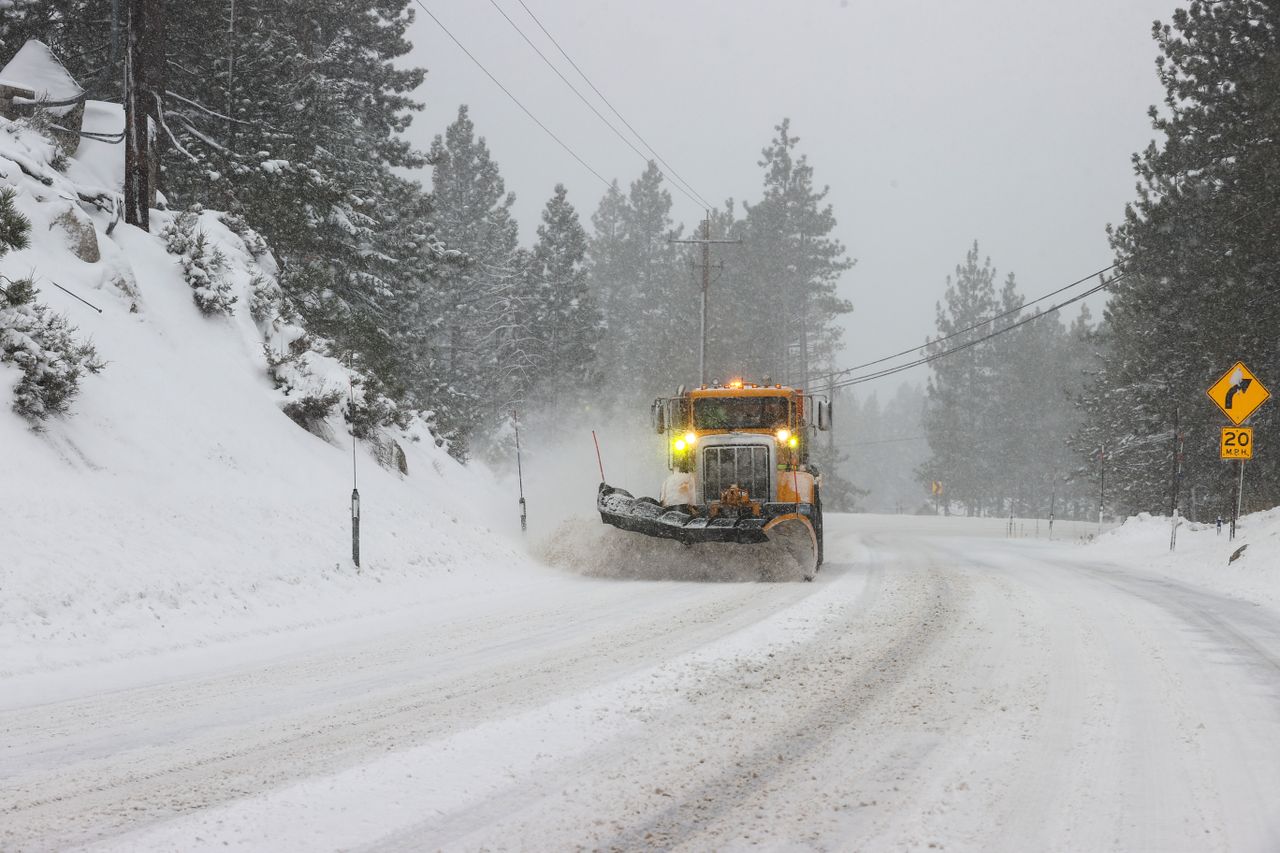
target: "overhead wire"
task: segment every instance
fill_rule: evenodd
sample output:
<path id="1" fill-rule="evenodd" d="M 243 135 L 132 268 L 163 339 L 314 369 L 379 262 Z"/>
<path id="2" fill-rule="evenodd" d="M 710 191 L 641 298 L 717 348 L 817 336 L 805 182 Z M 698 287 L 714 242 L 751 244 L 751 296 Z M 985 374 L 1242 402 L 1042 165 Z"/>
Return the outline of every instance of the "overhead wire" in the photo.
<path id="1" fill-rule="evenodd" d="M 490 0 L 491 4 L 538 56 L 596 117 L 645 162 L 650 162 L 650 157 L 643 152 L 600 112 L 542 51 L 521 28 L 502 8 L 496 0 Z M 711 207 L 692 187 L 672 171 L 670 177 L 677 178 L 670 183 L 691 201 L 703 207 Z M 534 18 L 545 34 L 545 28 Z"/>
<path id="2" fill-rule="evenodd" d="M 1128 273 L 1122 272 L 1109 279 L 1105 279 L 1099 284 L 1081 293 L 1054 305 L 1042 312 L 1030 315 L 1003 328 L 973 340 L 927 355 L 906 363 L 859 376 L 851 377 L 829 385 L 828 388 L 844 388 L 893 375 L 952 355 L 1004 334 L 1036 320 L 1049 316 L 1055 311 L 1086 298 L 1111 286 L 1125 277 Z"/>
<path id="3" fill-rule="evenodd" d="M 417 4 L 473 63 L 522 111 L 578 163 L 608 188 L 612 184 L 589 164 L 558 136 L 503 85 L 494 74 L 484 66 L 421 0 L 414 0 Z"/>
<path id="4" fill-rule="evenodd" d="M 1098 277 L 1099 284 L 1083 292 L 980 338 L 892 367 L 840 381 L 827 387 L 842 388 L 886 377 L 952 355 L 1041 318 L 1047 317 L 1060 309 L 1108 288 L 1125 278 L 1132 270 L 1121 271 L 1108 280 L 1104 274 L 1118 268 L 1121 262 L 1115 262 L 1101 270 L 1081 278 L 1008 311 L 992 316 L 965 328 L 926 342 L 925 346 L 939 343 L 990 324 L 997 320 L 1020 312 L 1025 308 Z M 860 369 L 876 365 L 900 356 L 919 351 L 925 347 L 918 346 L 841 371 L 819 375 L 816 379 L 828 379 Z M 1249 216 L 1260 211 L 1265 205 L 1257 205 L 1246 209 L 1226 222 L 1226 226 L 1234 226 Z M 1224 257 L 1230 253 L 1230 249 L 1220 254 Z M 1128 260 L 1135 260 L 1133 255 Z"/>
<path id="5" fill-rule="evenodd" d="M 690 182 L 683 178 L 669 163 L 620 112 L 579 66 L 543 24 L 537 16 L 526 4 L 523 0 L 516 0 L 542 32 L 570 65 L 609 109 L 665 169 L 667 173 L 681 182 L 695 195 L 705 209 L 715 208 L 693 186 Z"/>
<path id="6" fill-rule="evenodd" d="M 1022 303 L 1014 308 L 981 320 L 969 326 L 959 329 L 940 337 L 929 339 L 928 344 L 941 343 L 985 326 L 1003 318 L 1017 314 L 1027 308 L 1105 274 L 1117 267 L 1115 263 L 1040 296 L 1035 299 Z M 883 357 L 846 368 L 812 377 L 811 381 L 820 381 L 840 376 L 885 362 L 920 350 L 921 346 L 917 345 Z"/>

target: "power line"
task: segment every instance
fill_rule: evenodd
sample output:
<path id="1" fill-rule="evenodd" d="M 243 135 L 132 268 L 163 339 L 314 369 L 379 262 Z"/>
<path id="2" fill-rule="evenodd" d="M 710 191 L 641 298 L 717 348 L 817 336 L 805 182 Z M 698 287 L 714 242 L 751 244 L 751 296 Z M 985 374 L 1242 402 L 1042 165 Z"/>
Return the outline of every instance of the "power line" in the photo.
<path id="1" fill-rule="evenodd" d="M 524 10 L 565 59 L 583 79 L 592 90 L 611 111 L 667 171 L 672 176 L 688 187 L 704 208 L 715 208 L 704 197 L 667 162 L 625 118 L 569 55 L 523 0 L 517 0 Z"/>
<path id="2" fill-rule="evenodd" d="M 625 144 L 647 163 L 651 159 L 639 149 L 600 112 L 547 57 L 539 48 L 500 6 L 496 0 L 490 0 L 491 4 L 539 57 L 596 116 L 607 127 Z M 679 182 L 672 181 L 672 185 L 694 203 L 704 207 L 709 207 L 706 202 L 681 178 Z"/>
<path id="3" fill-rule="evenodd" d="M 1022 303 L 1017 307 L 985 319 L 966 327 L 937 338 L 927 341 L 926 345 L 941 343 L 992 323 L 1005 317 L 1019 313 L 1029 307 L 1093 279 L 1103 275 L 1116 267 L 1115 263 L 1045 294 L 1033 300 Z M 840 376 L 919 351 L 922 347 L 917 345 L 890 355 L 840 370 L 813 377 L 813 382 Z"/>
<path id="4" fill-rule="evenodd" d="M 1123 279 L 1128 273 L 1122 272 L 1079 294 L 1052 306 L 1043 312 L 1034 314 L 1013 323 L 1006 327 L 979 338 L 917 359 L 903 364 L 859 376 L 851 377 L 828 386 L 830 388 L 841 388 L 864 383 L 891 375 L 944 358 L 1011 331 L 1036 320 L 1049 316 L 1054 312 L 1103 290 Z"/>
<path id="5" fill-rule="evenodd" d="M 829 387 L 836 388 L 845 387 L 881 378 L 931 362 L 963 350 L 1040 318 L 1047 316 L 1062 308 L 1107 288 L 1126 277 L 1133 269 L 1122 271 L 1108 280 L 1104 278 L 1105 273 L 1117 268 L 1120 262 L 1116 262 L 1096 272 L 1007 311 L 942 337 L 926 342 L 925 346 L 942 342 L 991 323 L 995 320 L 1020 312 L 1025 308 L 1091 280 L 1095 276 L 1099 277 L 1101 283 L 1076 296 L 1050 307 L 1044 311 L 1014 323 L 1008 327 L 970 342 L 897 366 L 839 382 Z M 878 364 L 903 355 L 918 351 L 922 348 L 917 346 L 889 356 L 839 371 L 822 375 L 815 379 L 826 379 Z M 1249 216 L 1260 211 L 1264 205 L 1257 205 L 1241 212 L 1226 223 L 1228 227 L 1239 223 Z M 1129 256 L 1127 261 L 1132 262 L 1141 255 Z M 1220 257 L 1227 257 L 1229 250 L 1220 253 Z"/>
<path id="6" fill-rule="evenodd" d="M 417 4 L 458 47 L 497 87 L 538 126 L 575 160 L 607 187 L 612 186 L 608 181 L 553 132 L 526 107 L 482 64 L 424 4 L 421 0 L 414 0 Z"/>

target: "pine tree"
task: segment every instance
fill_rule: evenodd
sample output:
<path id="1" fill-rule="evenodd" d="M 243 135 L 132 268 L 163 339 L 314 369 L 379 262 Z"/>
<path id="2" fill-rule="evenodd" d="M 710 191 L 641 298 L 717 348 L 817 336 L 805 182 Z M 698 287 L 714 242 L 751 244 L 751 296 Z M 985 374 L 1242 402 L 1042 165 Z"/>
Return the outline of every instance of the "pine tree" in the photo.
<path id="1" fill-rule="evenodd" d="M 978 345 L 932 362 L 933 373 L 928 382 L 924 426 L 933 456 L 921 469 L 921 479 L 926 482 L 939 481 L 945 484 L 948 500 L 962 503 L 969 515 L 979 515 L 994 508 L 997 487 L 993 482 L 992 440 L 986 431 L 992 396 L 999 393 L 995 380 L 995 362 L 992 349 Z M 925 350 L 930 354 L 968 344 L 994 331 L 990 319 L 998 312 L 994 289 L 995 271 L 988 257 L 979 262 L 980 254 L 976 240 L 962 265 L 956 267 L 954 278 L 948 277 L 944 303 L 937 304 L 938 339 L 931 339 Z"/>
<path id="2" fill-rule="evenodd" d="M 486 427 L 493 430 L 522 399 L 535 365 L 530 326 L 530 302 L 526 287 L 526 256 L 518 250 L 518 226 L 510 212 L 516 196 L 508 191 L 483 137 L 477 137 L 467 106 L 460 106 L 457 118 L 433 143 L 428 158 L 433 170 L 433 201 L 438 235 L 449 248 L 463 255 L 463 270 L 445 282 L 442 337 L 443 365 L 449 386 L 457 393 L 460 407 L 454 418 L 460 429 Z"/>
<path id="3" fill-rule="evenodd" d="M 1196 487 L 1223 510 L 1229 505 L 1234 472 L 1217 460 L 1218 429 L 1224 422 L 1203 391 L 1239 358 L 1272 383 L 1280 381 L 1280 349 L 1274 329 L 1280 324 L 1280 302 L 1275 282 L 1280 279 L 1280 247 L 1273 238 L 1280 213 L 1274 204 L 1275 140 L 1280 133 L 1280 6 L 1259 0 L 1225 3 L 1193 0 L 1167 24 L 1157 22 L 1158 74 L 1166 92 L 1164 110 L 1150 109 L 1153 125 L 1164 137 L 1133 158 L 1140 185 L 1137 200 L 1126 208 L 1124 222 L 1110 233 L 1123 276 L 1112 289 L 1099 338 L 1103 362 L 1082 402 L 1089 422 L 1073 442 L 1091 465 L 1104 442 L 1108 448 L 1108 490 L 1120 512 L 1169 511 L 1171 443 L 1175 410 L 1187 441 L 1183 499 Z M 1251 461 L 1245 505 L 1270 506 L 1280 502 L 1280 456 L 1266 455 Z M 1280 418 L 1270 403 L 1253 416 L 1254 427 L 1274 431 Z"/>
<path id="4" fill-rule="evenodd" d="M 528 267 L 528 288 L 532 305 L 532 333 L 536 341 L 536 362 L 538 377 L 532 384 L 539 400 L 565 405 L 581 404 L 589 396 L 596 379 L 595 351 L 601 331 L 601 319 L 588 286 L 584 261 L 587 238 L 576 211 L 568 201 L 566 188 L 560 183 L 545 207 Z"/>
<path id="5" fill-rule="evenodd" d="M 436 287 L 448 264 L 439 251 L 422 251 L 431 214 L 421 188 L 396 173 L 425 164 L 402 136 L 419 106 L 410 96 L 426 72 L 402 63 L 411 46 L 405 37 L 413 19 L 411 0 L 240 0 L 230 3 L 168 3 L 165 96 L 155 139 L 162 152 L 160 183 L 171 204 L 183 209 L 196 202 L 237 215 L 268 240 L 281 267 L 280 282 L 285 297 L 312 331 L 332 341 L 338 353 L 356 359 L 378 373 L 378 382 L 401 397 L 416 388 L 414 404 L 440 410 L 448 387 L 414 375 L 421 366 L 395 356 L 397 307 Z M 36 36 L 48 44 L 93 97 L 120 101 L 123 54 L 109 4 L 87 0 L 44 0 L 3 19 L 0 32 L 6 43 Z M 423 223 L 407 228 L 402 221 L 411 210 Z"/>
<path id="6" fill-rule="evenodd" d="M 850 303 L 837 295 L 838 281 L 855 263 L 846 257 L 845 247 L 831 235 L 836 225 L 832 205 L 824 203 L 829 188 L 816 189 L 807 155 L 795 156 L 799 137 L 790 135 L 790 121 L 785 119 L 775 127 L 777 135 L 763 151 L 759 164 L 765 171 L 762 200 L 747 207 L 744 237 L 750 280 L 734 296 L 756 306 L 771 306 L 768 322 L 761 318 L 751 339 L 742 341 L 744 358 L 753 372 L 766 373 L 803 386 L 821 362 L 831 361 L 840 346 L 841 330 L 834 319 L 852 310 Z"/>
<path id="7" fill-rule="evenodd" d="M 681 234 L 670 219 L 671 199 L 657 165 L 651 161 L 624 196 L 615 183 L 607 192 L 592 220 L 596 230 L 588 246 L 588 277 L 590 291 L 602 311 L 604 331 L 599 350 L 603 375 L 628 378 L 613 387 L 619 400 L 625 407 L 636 407 L 658 395 L 671 393 L 680 385 L 696 381 L 699 343 L 698 294 L 675 246 L 670 243 Z"/>

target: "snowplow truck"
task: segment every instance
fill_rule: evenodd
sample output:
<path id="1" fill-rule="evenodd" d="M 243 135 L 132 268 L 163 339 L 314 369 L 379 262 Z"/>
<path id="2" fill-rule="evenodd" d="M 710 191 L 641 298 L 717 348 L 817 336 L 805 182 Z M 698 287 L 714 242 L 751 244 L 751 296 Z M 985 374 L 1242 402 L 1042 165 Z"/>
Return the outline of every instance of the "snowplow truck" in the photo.
<path id="1" fill-rule="evenodd" d="M 828 430 L 831 418 L 830 401 L 783 385 L 757 385 L 735 380 L 725 385 L 705 386 L 653 401 L 652 426 L 664 438 L 669 472 L 658 498 L 640 497 L 601 482 L 596 503 L 603 522 L 627 531 L 693 545 L 716 543 L 764 546 L 789 566 L 773 575 L 796 574 L 811 581 L 823 560 L 823 528 L 819 473 L 809 462 L 809 443 L 818 430 Z"/>

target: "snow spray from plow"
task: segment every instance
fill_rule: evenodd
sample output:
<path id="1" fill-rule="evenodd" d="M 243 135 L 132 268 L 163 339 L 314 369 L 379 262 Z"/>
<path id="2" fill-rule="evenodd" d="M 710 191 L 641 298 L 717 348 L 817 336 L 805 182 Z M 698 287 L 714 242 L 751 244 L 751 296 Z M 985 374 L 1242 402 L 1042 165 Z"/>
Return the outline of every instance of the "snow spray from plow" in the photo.
<path id="1" fill-rule="evenodd" d="M 618 580 L 702 582 L 713 583 L 797 582 L 803 580 L 810 559 L 807 545 L 799 555 L 775 541 L 748 547 L 732 543 L 704 543 L 689 547 L 674 540 L 638 535 L 599 523 L 594 519 L 580 516 L 562 521 L 552 533 L 532 545 L 535 556 L 544 563 L 582 576 Z"/>

